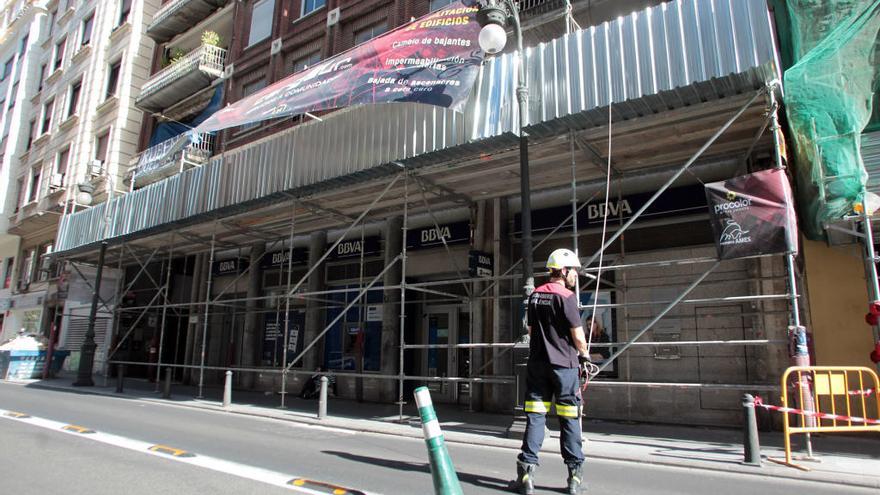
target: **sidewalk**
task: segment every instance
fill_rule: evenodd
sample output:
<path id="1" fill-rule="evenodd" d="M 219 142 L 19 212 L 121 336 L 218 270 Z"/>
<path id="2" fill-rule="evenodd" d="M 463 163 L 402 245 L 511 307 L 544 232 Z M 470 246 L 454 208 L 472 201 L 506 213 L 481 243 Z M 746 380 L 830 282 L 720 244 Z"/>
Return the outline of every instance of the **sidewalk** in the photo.
<path id="1" fill-rule="evenodd" d="M 807 472 L 766 461 L 767 457 L 784 458 L 781 432 L 760 432 L 763 467 L 743 466 L 742 431 L 730 429 L 584 420 L 585 452 L 588 459 L 597 458 L 824 482 L 880 489 L 880 435 L 860 433 L 830 436 L 813 436 L 813 451 L 819 462 L 800 462 L 813 470 Z M 96 376 L 96 386 L 88 388 L 72 387 L 73 376 L 64 376 L 50 380 L 35 380 L 27 386 L 70 392 L 122 397 L 193 408 L 264 417 L 359 431 L 422 438 L 422 431 L 414 401 L 410 401 L 404 406 L 402 423 L 397 404 L 380 404 L 333 398 L 328 400 L 328 416 L 323 420 L 317 420 L 317 400 L 299 400 L 293 393 L 287 396 L 285 409 L 280 408 L 280 394 L 233 390 L 233 404 L 227 409 L 222 407 L 222 389 L 204 388 L 204 398 L 196 399 L 198 388 L 174 384 L 171 399 L 162 399 L 155 384 L 136 379 L 126 379 L 124 394 L 115 394 L 115 381 L 103 386 L 103 378 Z M 512 419 L 510 415 L 466 412 L 461 406 L 435 404 L 447 442 L 519 449 L 520 441 L 505 436 Z M 555 421 L 550 419 L 551 430 L 544 444 L 544 451 L 559 453 L 559 444 Z M 795 450 L 803 446 L 803 434 L 792 437 Z M 511 451 L 511 466 L 515 460 Z"/>

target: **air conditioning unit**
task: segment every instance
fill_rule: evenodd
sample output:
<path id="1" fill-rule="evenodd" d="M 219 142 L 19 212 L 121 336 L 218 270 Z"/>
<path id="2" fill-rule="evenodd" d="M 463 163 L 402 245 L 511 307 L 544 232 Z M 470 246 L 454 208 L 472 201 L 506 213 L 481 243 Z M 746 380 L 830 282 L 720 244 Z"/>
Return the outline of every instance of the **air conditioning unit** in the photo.
<path id="1" fill-rule="evenodd" d="M 94 159 L 88 162 L 88 174 L 93 177 L 99 177 L 103 175 L 104 169 L 102 160 Z"/>
<path id="2" fill-rule="evenodd" d="M 279 54 L 282 48 L 282 39 L 279 38 L 272 41 L 270 54 L 273 55 Z"/>
<path id="3" fill-rule="evenodd" d="M 230 63 L 225 66 L 222 74 L 222 78 L 225 79 L 229 79 L 233 76 L 234 72 L 234 63 Z"/>
<path id="4" fill-rule="evenodd" d="M 331 27 L 339 23 L 341 14 L 340 10 L 341 9 L 337 7 L 329 11 L 327 17 L 327 27 Z"/>
<path id="5" fill-rule="evenodd" d="M 59 189 L 63 186 L 64 174 L 54 173 L 50 176 L 49 187 L 55 189 Z"/>

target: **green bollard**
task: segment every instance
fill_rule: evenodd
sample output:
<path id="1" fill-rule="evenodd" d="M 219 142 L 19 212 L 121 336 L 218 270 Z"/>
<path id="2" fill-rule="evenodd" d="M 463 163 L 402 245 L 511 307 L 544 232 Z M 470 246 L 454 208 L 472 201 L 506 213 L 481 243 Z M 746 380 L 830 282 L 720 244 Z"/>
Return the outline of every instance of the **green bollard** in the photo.
<path id="1" fill-rule="evenodd" d="M 422 423 L 425 440 L 428 450 L 435 495 L 464 495 L 454 467 L 446 447 L 445 442 L 433 405 L 428 387 L 419 387 L 414 392 L 415 398 Z"/>

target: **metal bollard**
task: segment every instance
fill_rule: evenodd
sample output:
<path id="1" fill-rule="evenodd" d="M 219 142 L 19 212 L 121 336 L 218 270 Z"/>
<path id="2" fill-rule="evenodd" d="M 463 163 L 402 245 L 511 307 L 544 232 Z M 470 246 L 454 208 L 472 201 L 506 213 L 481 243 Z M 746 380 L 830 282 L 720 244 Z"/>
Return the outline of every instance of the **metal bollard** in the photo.
<path id="1" fill-rule="evenodd" d="M 165 399 L 171 399 L 171 388 L 172 372 L 172 368 L 168 367 L 165 370 L 165 377 L 162 397 Z"/>
<path id="2" fill-rule="evenodd" d="M 232 381 L 233 373 L 230 369 L 225 372 L 225 378 L 223 400 L 223 407 L 226 408 L 230 407 L 231 403 L 232 387 Z"/>
<path id="3" fill-rule="evenodd" d="M 124 385 L 124 370 L 125 364 L 117 364 L 117 376 L 116 393 L 123 393 Z"/>
<path id="4" fill-rule="evenodd" d="M 756 417 L 754 398 L 751 394 L 744 394 L 742 402 L 744 417 L 743 435 L 744 451 L 744 457 L 743 464 L 761 467 L 762 463 L 761 457 Z"/>
<path id="5" fill-rule="evenodd" d="M 320 389 L 319 402 L 318 419 L 325 419 L 327 412 L 327 390 L 329 379 L 325 376 L 321 376 L 320 381 Z"/>

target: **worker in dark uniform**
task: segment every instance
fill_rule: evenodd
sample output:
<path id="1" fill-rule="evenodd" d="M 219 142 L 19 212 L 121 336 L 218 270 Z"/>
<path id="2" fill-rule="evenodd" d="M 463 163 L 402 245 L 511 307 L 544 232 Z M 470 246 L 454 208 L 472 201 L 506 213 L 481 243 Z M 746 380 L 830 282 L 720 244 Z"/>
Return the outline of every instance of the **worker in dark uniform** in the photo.
<path id="1" fill-rule="evenodd" d="M 568 249 L 557 249 L 549 256 L 546 267 L 550 270 L 550 281 L 536 289 L 529 297 L 527 310 L 530 339 L 530 352 L 527 367 L 527 382 L 525 404 L 527 426 L 517 465 L 517 484 L 521 494 L 534 494 L 534 474 L 538 465 L 538 453 L 543 442 L 547 412 L 555 401 L 561 434 L 561 452 L 568 471 L 568 494 L 580 494 L 583 461 L 581 425 L 579 415 L 579 370 L 581 363 L 588 360 L 588 351 L 578 306 L 578 296 L 573 292 L 581 265 L 576 255 Z"/>

